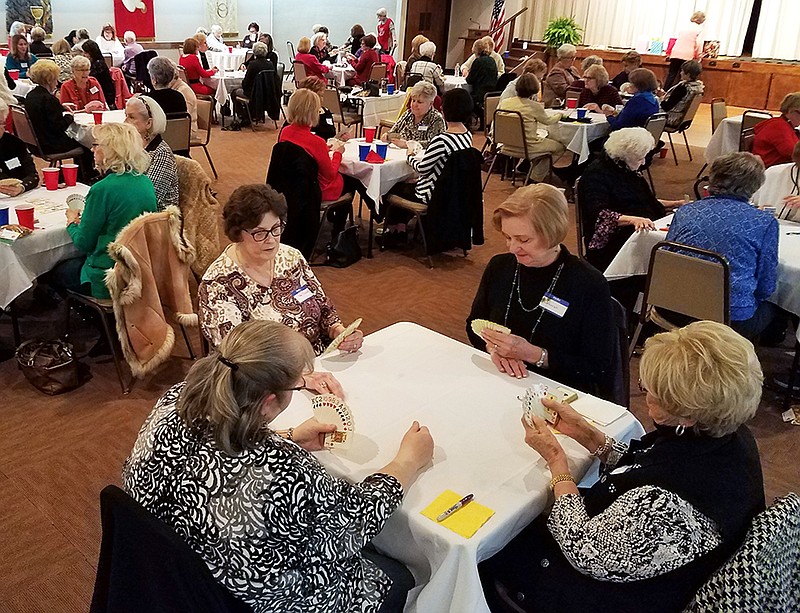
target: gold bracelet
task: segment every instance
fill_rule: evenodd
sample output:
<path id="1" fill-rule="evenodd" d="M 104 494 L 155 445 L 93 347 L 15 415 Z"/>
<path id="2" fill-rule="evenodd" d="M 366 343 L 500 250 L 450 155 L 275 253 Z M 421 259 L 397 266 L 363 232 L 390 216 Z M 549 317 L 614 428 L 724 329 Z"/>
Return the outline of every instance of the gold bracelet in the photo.
<path id="1" fill-rule="evenodd" d="M 571 474 L 567 473 L 563 473 L 553 477 L 550 481 L 549 486 L 552 491 L 558 483 L 570 481 L 574 484 L 575 482 L 574 478 Z"/>

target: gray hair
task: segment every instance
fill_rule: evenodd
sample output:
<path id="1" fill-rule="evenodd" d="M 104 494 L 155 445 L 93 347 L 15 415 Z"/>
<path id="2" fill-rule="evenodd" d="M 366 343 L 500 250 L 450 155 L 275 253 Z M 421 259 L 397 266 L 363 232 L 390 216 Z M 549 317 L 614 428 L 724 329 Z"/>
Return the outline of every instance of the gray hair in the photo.
<path id="1" fill-rule="evenodd" d="M 410 95 L 411 98 L 417 97 L 425 99 L 432 102 L 437 97 L 437 91 L 434 85 L 428 81 L 422 80 L 417 83 L 411 88 Z"/>
<path id="2" fill-rule="evenodd" d="M 151 130 L 152 134 L 163 134 L 166 129 L 167 121 L 166 116 L 161 106 L 151 97 L 140 94 L 136 94 L 127 101 L 126 108 L 130 106 L 138 107 L 136 111 L 144 117 L 152 120 L 152 126 Z"/>
<path id="3" fill-rule="evenodd" d="M 45 40 L 46 34 L 45 30 L 42 28 L 37 26 L 32 29 L 30 34 L 32 41 L 38 41 L 40 42 Z"/>
<path id="4" fill-rule="evenodd" d="M 11 25 L 9 31 L 9 37 L 13 36 L 17 34 L 25 34 L 26 27 L 24 23 L 20 21 L 14 21 Z"/>
<path id="5" fill-rule="evenodd" d="M 320 39 L 324 39 L 326 38 L 326 34 L 322 32 L 317 32 L 317 33 L 313 35 L 311 39 L 312 47 L 315 47 Z"/>
<path id="6" fill-rule="evenodd" d="M 428 41 L 420 45 L 419 51 L 421 56 L 426 56 L 432 59 L 435 55 L 437 48 L 434 42 Z"/>
<path id="7" fill-rule="evenodd" d="M 603 59 L 596 55 L 590 55 L 582 60 L 581 65 L 581 70 L 584 71 L 591 66 L 596 65 L 603 66 Z"/>
<path id="8" fill-rule="evenodd" d="M 299 332 L 278 322 L 265 320 L 250 320 L 237 325 L 220 343 L 219 352 L 200 359 L 192 367 L 186 377 L 186 383 L 177 401 L 177 414 L 185 425 L 201 436 L 209 436 L 218 449 L 232 455 L 255 447 L 272 436 L 261 413 L 265 400 L 273 393 L 282 406 L 288 403 L 289 390 L 296 386 L 305 372 L 312 372 L 314 363 L 314 354 L 310 344 Z"/>
<path id="9" fill-rule="evenodd" d="M 209 30 L 202 26 L 201 26 L 197 28 L 196 33 L 197 34 L 202 34 L 206 36 L 210 33 Z"/>
<path id="10" fill-rule="evenodd" d="M 734 152 L 717 157 L 712 163 L 710 168 L 708 192 L 716 196 L 731 196 L 748 199 L 761 187 L 765 180 L 765 167 L 761 158 L 748 152 Z"/>
<path id="11" fill-rule="evenodd" d="M 556 52 L 557 58 L 559 60 L 563 59 L 570 56 L 574 57 L 577 52 L 577 47 L 571 44 L 565 43 L 558 48 Z"/>
<path id="12" fill-rule="evenodd" d="M 615 160 L 623 161 L 639 159 L 643 157 L 653 149 L 655 144 L 653 136 L 645 128 L 639 127 L 632 127 L 628 128 L 623 128 L 612 132 L 608 138 L 604 146 L 606 152 L 609 157 Z"/>
<path id="13" fill-rule="evenodd" d="M 222 28 L 219 24 L 215 24 L 211 26 L 211 35 L 212 33 L 215 37 L 218 35 L 224 33 Z"/>
<path id="14" fill-rule="evenodd" d="M 254 57 L 265 58 L 268 53 L 268 48 L 266 44 L 262 42 L 256 42 L 253 46 L 253 53 Z"/>
<path id="15" fill-rule="evenodd" d="M 387 16 L 387 9 L 385 8 L 379 8 L 376 13 L 376 15 L 383 16 Z"/>
<path id="16" fill-rule="evenodd" d="M 147 65 L 147 69 L 153 84 L 162 88 L 166 88 L 173 82 L 176 77 L 176 68 L 173 61 L 166 57 L 160 56 L 156 56 L 149 61 Z"/>
<path id="17" fill-rule="evenodd" d="M 131 43 L 136 42 L 136 35 L 133 31 L 129 30 L 125 32 L 123 38 L 126 43 Z"/>
<path id="18" fill-rule="evenodd" d="M 70 62 L 70 66 L 73 72 L 76 70 L 86 69 L 90 69 L 91 65 L 90 61 L 86 56 L 82 55 L 74 56 Z"/>
<path id="19" fill-rule="evenodd" d="M 785 115 L 792 110 L 796 110 L 800 111 L 800 92 L 794 92 L 786 95 L 783 99 L 780 106 L 780 110 L 783 115 Z"/>

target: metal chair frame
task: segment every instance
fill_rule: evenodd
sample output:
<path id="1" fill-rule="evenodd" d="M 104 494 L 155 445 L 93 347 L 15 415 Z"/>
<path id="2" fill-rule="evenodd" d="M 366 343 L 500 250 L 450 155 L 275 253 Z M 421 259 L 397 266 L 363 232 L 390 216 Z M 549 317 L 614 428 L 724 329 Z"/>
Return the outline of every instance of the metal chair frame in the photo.
<path id="1" fill-rule="evenodd" d="M 43 159 L 49 163 L 50 167 L 55 167 L 61 164 L 63 160 L 79 158 L 85 151 L 80 147 L 64 152 L 45 154 L 42 149 L 36 133 L 24 107 L 20 105 L 10 105 L 16 136 L 25 143 L 32 154 Z"/>
<path id="2" fill-rule="evenodd" d="M 511 155 L 505 152 L 500 151 L 506 158 L 530 160 L 530 166 L 524 181 L 523 186 L 528 184 L 534 166 L 534 162 L 546 157 L 549 161 L 548 178 L 552 179 L 553 167 L 552 153 L 544 152 L 531 156 L 528 151 L 528 146 L 525 131 L 523 118 L 520 112 L 497 109 L 494 114 L 493 125 L 493 147 L 495 155 L 489 168 L 487 176 L 483 186 L 484 191 L 498 157 L 497 145 L 507 144 L 524 150 L 523 156 Z M 512 170 L 512 185 L 515 185 L 516 172 Z"/>
<path id="3" fill-rule="evenodd" d="M 483 107 L 484 111 L 484 127 L 485 141 L 481 150 L 481 154 L 485 153 L 486 148 L 493 143 L 490 127 L 494 117 L 494 114 L 500 102 L 500 94 L 492 92 L 484 95 L 484 103 Z"/>
<path id="4" fill-rule="evenodd" d="M 190 147 L 202 147 L 206 156 L 215 178 L 219 178 L 216 170 L 209 152 L 207 146 L 210 141 L 210 137 L 212 124 L 213 102 L 198 97 L 197 105 L 198 127 L 200 131 L 205 131 L 205 139 L 190 142 Z"/>
<path id="5" fill-rule="evenodd" d="M 687 107 L 680 124 L 677 128 L 664 127 L 664 132 L 667 133 L 676 167 L 678 165 L 678 161 L 673 141 L 671 137 L 671 133 L 679 133 L 683 136 L 689 159 L 689 161 L 693 161 L 691 150 L 687 139 L 686 132 L 690 127 L 698 109 L 702 101 L 702 94 L 695 94 Z"/>
<path id="6" fill-rule="evenodd" d="M 663 113 L 656 113 L 649 118 L 648 119 L 644 127 L 653 136 L 656 150 L 657 149 L 666 125 L 667 114 L 662 112 Z M 651 158 L 651 162 L 645 167 L 652 192 L 655 196 L 656 192 L 650 169 L 652 162 Z"/>

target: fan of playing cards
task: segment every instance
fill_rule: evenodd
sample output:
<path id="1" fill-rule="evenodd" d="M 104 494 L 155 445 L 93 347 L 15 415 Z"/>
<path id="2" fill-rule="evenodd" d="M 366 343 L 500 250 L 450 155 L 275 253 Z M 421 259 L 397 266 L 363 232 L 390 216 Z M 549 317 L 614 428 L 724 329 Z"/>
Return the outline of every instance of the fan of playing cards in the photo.
<path id="1" fill-rule="evenodd" d="M 354 434 L 354 424 L 352 415 L 348 406 L 338 397 L 332 394 L 323 394 L 313 397 L 312 402 L 312 408 L 315 418 L 321 423 L 336 425 L 337 431 L 325 435 L 325 448 L 330 449 L 349 449 L 352 443 L 352 438 Z"/>
<path id="2" fill-rule="evenodd" d="M 545 398 L 553 400 L 556 400 L 556 396 L 549 392 L 548 387 L 543 384 L 534 384 L 526 390 L 525 395 L 521 398 L 523 406 L 524 416 L 529 425 L 533 427 L 533 421 L 532 417 L 536 416 L 550 423 L 555 423 L 557 418 L 557 414 L 543 405 L 541 401 Z"/>
<path id="3" fill-rule="evenodd" d="M 471 327 L 474 333 L 479 336 L 484 329 L 494 330 L 506 334 L 510 334 L 511 330 L 507 327 L 484 319 L 474 319 L 471 323 Z"/>
<path id="4" fill-rule="evenodd" d="M 362 318 L 358 318 L 344 329 L 328 346 L 319 357 L 325 357 L 337 349 L 344 339 L 356 330 L 362 322 Z"/>

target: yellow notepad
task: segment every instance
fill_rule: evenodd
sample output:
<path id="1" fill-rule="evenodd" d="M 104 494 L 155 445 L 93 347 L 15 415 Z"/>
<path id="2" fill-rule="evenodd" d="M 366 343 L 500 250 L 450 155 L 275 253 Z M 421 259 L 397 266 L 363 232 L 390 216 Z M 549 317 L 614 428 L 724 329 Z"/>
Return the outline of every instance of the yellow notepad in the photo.
<path id="1" fill-rule="evenodd" d="M 462 498 L 463 496 L 456 493 L 451 490 L 446 490 L 421 512 L 422 515 L 464 537 L 469 539 L 494 514 L 493 510 L 478 503 L 473 500 L 441 522 L 437 522 L 436 518 Z"/>

